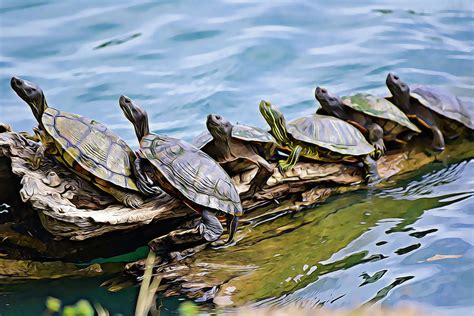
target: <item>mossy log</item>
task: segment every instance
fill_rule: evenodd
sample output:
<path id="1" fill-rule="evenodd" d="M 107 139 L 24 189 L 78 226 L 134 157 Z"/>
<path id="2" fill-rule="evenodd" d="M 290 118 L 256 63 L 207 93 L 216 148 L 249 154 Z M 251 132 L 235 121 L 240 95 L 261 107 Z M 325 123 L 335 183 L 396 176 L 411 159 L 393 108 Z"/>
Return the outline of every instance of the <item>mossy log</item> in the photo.
<path id="1" fill-rule="evenodd" d="M 123 265 L 119 263 L 112 263 L 100 264 L 96 263 L 83 267 L 70 263 L 64 263 L 60 261 L 43 262 L 39 262 L 27 260 L 0 259 L 0 269 L 1 273 L 0 284 L 15 283 L 19 281 L 29 280 L 52 279 L 56 279 L 66 277 L 96 277 L 100 275 L 117 273 L 123 269 Z"/>
<path id="2" fill-rule="evenodd" d="M 5 225 L 0 251 L 10 257 L 25 259 L 45 259 L 86 260 L 95 256 L 107 257 L 130 251 L 150 240 L 150 245 L 155 249 L 180 250 L 203 243 L 194 228 L 198 216 L 182 203 L 165 194 L 148 199 L 140 209 L 131 209 L 119 204 L 110 196 L 100 191 L 52 159 L 46 157 L 38 169 L 32 168 L 31 161 L 39 144 L 22 134 L 12 132 L 6 124 L 2 124 L 0 130 L 0 203 L 11 205 L 13 212 L 1 212 L 0 224 Z M 362 168 L 352 165 L 299 162 L 294 169 L 282 175 L 276 168 L 263 190 L 252 197 L 242 201 L 246 212 L 242 222 L 242 228 L 253 218 L 290 210 L 294 211 L 323 200 L 335 193 L 358 189 L 365 186 L 362 176 Z M 432 161 L 436 158 L 414 148 L 390 153 L 378 160 L 378 169 L 383 179 L 412 170 Z M 256 169 L 232 175 L 239 192 L 246 192 Z"/>
<path id="3" fill-rule="evenodd" d="M 155 274 L 162 278 L 161 289 L 166 296 L 183 295 L 203 301 L 211 300 L 218 305 L 238 306 L 254 300 L 263 300 L 300 289 L 320 276 L 364 262 L 382 260 L 384 256 L 366 253 L 354 254 L 333 263 L 322 263 L 343 247 L 349 244 L 384 218 L 404 218 L 403 225 L 409 225 L 422 215 L 424 209 L 416 205 L 416 200 L 395 200 L 381 196 L 373 196 L 367 201 L 362 194 L 359 202 L 354 195 L 341 196 L 328 203 L 320 204 L 306 212 L 292 212 L 291 220 L 282 216 L 289 211 L 298 210 L 305 206 L 319 202 L 336 193 L 360 189 L 362 185 L 359 172 L 336 165 L 299 164 L 295 172 L 316 172 L 318 178 L 324 178 L 322 171 L 337 168 L 345 173 L 329 172 L 333 176 L 330 180 L 321 182 L 315 181 L 304 191 L 297 191 L 297 195 L 291 195 L 279 204 L 274 203 L 245 214 L 236 239 L 236 244 L 229 247 L 215 249 L 202 244 L 165 253 L 155 261 Z M 379 171 L 386 179 L 377 186 L 393 185 L 395 181 L 406 179 L 412 175 L 411 171 L 423 172 L 421 168 L 437 160 L 440 166 L 474 158 L 474 143 L 461 138 L 450 144 L 441 155 L 433 155 L 422 149 L 427 140 L 420 139 L 403 152 L 390 153 L 378 162 Z M 143 274 L 144 262 L 140 260 L 126 266 L 124 274 L 104 284 L 115 291 L 123 287 L 129 286 L 131 281 Z M 151 246 L 157 250 L 169 243 L 179 244 L 193 234 L 192 229 L 171 232 L 152 241 Z M 298 176 L 298 180 L 281 181 L 274 188 L 280 188 L 285 183 L 289 185 L 286 190 L 302 184 L 304 180 Z M 424 207 L 441 206 L 437 197 L 424 199 Z M 286 279 L 296 267 L 304 267 L 294 272 L 294 279 Z M 371 212 L 375 205 L 384 206 L 375 213 Z M 336 211 L 344 209 L 351 205 L 350 212 Z M 313 267 L 306 266 L 308 262 L 319 263 Z M 464 199 L 464 194 L 451 198 Z M 340 179 L 353 179 L 345 183 Z M 374 214 L 367 218 L 368 211 Z M 326 238 L 329 231 L 332 238 Z"/>

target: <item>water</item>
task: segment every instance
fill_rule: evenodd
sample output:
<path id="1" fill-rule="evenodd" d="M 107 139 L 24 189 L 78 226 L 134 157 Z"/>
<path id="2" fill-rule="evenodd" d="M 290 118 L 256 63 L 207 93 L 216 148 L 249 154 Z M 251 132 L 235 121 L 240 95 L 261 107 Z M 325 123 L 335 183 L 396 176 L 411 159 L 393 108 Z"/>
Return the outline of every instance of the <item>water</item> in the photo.
<path id="1" fill-rule="evenodd" d="M 49 104 L 61 109 L 86 115 L 106 124 L 136 147 L 133 130 L 119 110 L 118 99 L 121 93 L 132 97 L 147 109 L 154 131 L 188 139 L 202 131 L 207 113 L 216 112 L 231 120 L 265 127 L 256 107 L 261 99 L 267 99 L 280 106 L 289 119 L 315 110 L 313 90 L 316 85 L 325 86 L 342 95 L 359 91 L 385 95 L 384 79 L 387 71 L 394 71 L 407 81 L 441 86 L 464 98 L 474 98 L 473 59 L 474 25 L 472 1 L 330 1 L 212 1 L 199 3 L 182 1 L 123 2 L 115 1 L 83 1 L 79 4 L 63 1 L 15 1 L 1 0 L 0 8 L 0 121 L 8 122 L 16 130 L 30 130 L 35 124 L 31 111 L 9 88 L 9 79 L 13 74 L 36 82 L 44 89 Z M 263 284 L 257 285 L 263 290 L 243 292 L 242 302 L 260 301 L 270 304 L 284 304 L 291 301 L 314 303 L 323 301 L 329 307 L 345 307 L 359 305 L 372 300 L 390 306 L 413 301 L 447 314 L 467 314 L 472 306 L 474 276 L 472 218 L 474 207 L 473 189 L 474 167 L 472 160 L 451 166 L 433 165 L 395 187 L 375 192 L 346 194 L 340 198 L 349 202 L 337 209 L 339 197 L 316 209 L 324 214 L 336 207 L 336 212 L 326 218 L 335 221 L 320 239 L 311 240 L 308 231 L 300 229 L 268 240 L 275 247 L 286 243 L 285 267 L 273 265 L 274 260 L 260 260 L 251 250 L 247 255 L 266 272 Z M 64 300 L 72 300 L 87 291 L 110 310 L 128 313 L 130 308 L 120 309 L 120 303 L 134 300 L 135 290 L 113 295 L 98 287 L 102 280 L 45 281 L 2 287 L 0 297 L 0 309 L 12 314 L 38 311 L 48 293 L 67 296 Z M 309 274 L 304 283 L 293 281 L 281 287 L 279 283 L 303 273 L 303 265 L 332 266 L 324 273 Z M 364 261 L 341 268 L 330 263 L 352 261 L 354 253 L 383 254 L 385 259 Z M 462 256 L 457 258 L 425 262 L 435 254 Z M 306 225 L 314 235 L 321 230 L 322 221 Z M 372 276 L 378 272 L 379 279 L 361 286 L 365 275 Z M 296 256 L 291 247 L 305 240 L 305 245 Z M 319 246 L 323 240 L 332 241 L 332 248 Z M 284 217 L 278 220 L 280 225 L 295 219 Z M 20 304 L 25 297 L 32 297 L 31 304 Z M 301 217 L 312 216 L 317 210 L 302 213 Z M 348 231 L 352 231 L 350 238 L 342 238 Z M 412 233 L 430 231 L 424 236 Z M 346 217 L 341 227 L 336 225 Z"/>

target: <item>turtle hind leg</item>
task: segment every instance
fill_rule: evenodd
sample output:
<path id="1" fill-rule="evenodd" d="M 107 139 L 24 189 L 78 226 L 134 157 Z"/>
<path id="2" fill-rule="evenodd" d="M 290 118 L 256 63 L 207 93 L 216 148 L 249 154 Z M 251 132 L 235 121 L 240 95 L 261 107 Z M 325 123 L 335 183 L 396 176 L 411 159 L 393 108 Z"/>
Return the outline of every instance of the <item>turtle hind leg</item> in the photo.
<path id="1" fill-rule="evenodd" d="M 384 133 L 384 131 L 380 125 L 373 123 L 368 128 L 369 133 L 368 137 L 370 142 L 374 146 L 375 150 L 371 155 L 372 159 L 378 160 L 381 156 L 385 154 L 386 149 L 385 144 L 383 139 Z"/>
<path id="2" fill-rule="evenodd" d="M 208 210 L 202 210 L 202 217 L 201 221 L 198 226 L 199 232 L 206 241 L 211 242 L 218 240 L 224 231 L 222 225 L 219 220 L 214 213 Z"/>
<path id="3" fill-rule="evenodd" d="M 149 178 L 142 168 L 141 164 L 142 160 L 138 157 L 137 157 L 132 165 L 133 171 L 137 181 L 136 182 L 137 187 L 143 194 L 148 195 L 156 195 L 162 193 L 162 190 L 156 186 L 153 185 L 153 181 Z"/>
<path id="4" fill-rule="evenodd" d="M 363 161 L 365 172 L 365 177 L 369 183 L 375 183 L 381 180 L 381 178 L 378 172 L 377 165 L 377 164 L 373 158 L 368 155 L 364 157 Z"/>
<path id="5" fill-rule="evenodd" d="M 440 152 L 444 151 L 445 147 L 445 144 L 444 137 L 439 127 L 435 125 L 436 126 L 432 126 L 431 128 L 433 135 L 432 147 L 435 151 Z"/>

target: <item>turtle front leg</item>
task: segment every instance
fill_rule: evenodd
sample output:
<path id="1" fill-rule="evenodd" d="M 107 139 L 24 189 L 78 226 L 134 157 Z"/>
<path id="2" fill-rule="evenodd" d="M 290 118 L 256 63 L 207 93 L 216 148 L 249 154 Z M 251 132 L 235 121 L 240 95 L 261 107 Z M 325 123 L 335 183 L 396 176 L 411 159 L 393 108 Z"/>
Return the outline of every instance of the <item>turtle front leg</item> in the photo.
<path id="1" fill-rule="evenodd" d="M 296 164 L 298 160 L 302 150 L 302 146 L 296 145 L 293 149 L 287 159 L 288 160 L 280 160 L 278 163 L 278 167 L 281 173 L 283 173 L 288 170 L 292 169 Z"/>
<path id="2" fill-rule="evenodd" d="M 375 123 L 372 123 L 368 128 L 369 134 L 368 136 L 370 143 L 374 146 L 375 150 L 371 155 L 373 159 L 378 160 L 381 156 L 385 154 L 386 149 L 383 138 L 384 134 L 384 132 L 381 126 Z"/>
<path id="3" fill-rule="evenodd" d="M 365 177 L 369 183 L 372 183 L 377 182 L 381 179 L 379 173 L 378 174 L 377 164 L 375 160 L 370 155 L 365 156 L 363 160 L 364 167 L 365 171 Z"/>
<path id="4" fill-rule="evenodd" d="M 32 166 L 33 170 L 35 170 L 39 169 L 40 166 L 43 159 L 44 159 L 46 150 L 47 150 L 47 146 L 46 146 L 43 144 L 41 144 L 37 149 L 34 156 L 32 160 Z"/>
<path id="5" fill-rule="evenodd" d="M 19 132 L 18 134 L 27 139 L 35 142 L 40 142 L 40 138 L 36 135 L 33 135 L 27 132 Z"/>
<path id="6" fill-rule="evenodd" d="M 202 210 L 202 217 L 201 221 L 198 226 L 198 230 L 201 235 L 206 241 L 211 242 L 218 240 L 224 231 L 222 225 L 219 220 L 214 213 L 208 210 Z"/>
<path id="7" fill-rule="evenodd" d="M 139 157 L 137 157 L 134 162 L 133 165 L 133 170 L 135 175 L 137 179 L 136 183 L 137 187 L 140 191 L 141 192 L 146 195 L 153 195 L 161 193 L 161 191 L 158 187 L 154 185 L 153 181 L 149 178 L 144 170 L 143 171 L 142 164 L 142 159 Z"/>
<path id="8" fill-rule="evenodd" d="M 39 169 L 41 163 L 45 156 L 46 151 L 52 146 L 54 146 L 49 140 L 41 131 L 39 128 L 35 127 L 33 130 L 35 134 L 35 138 L 41 141 L 41 143 L 37 149 L 34 156 L 32 160 L 32 168 L 35 170 Z"/>
<path id="9" fill-rule="evenodd" d="M 440 152 L 444 151 L 445 147 L 445 142 L 444 137 L 440 129 L 437 125 L 435 125 L 431 127 L 431 132 L 432 130 L 433 136 L 432 147 L 435 151 Z"/>
<path id="10" fill-rule="evenodd" d="M 269 177 L 272 175 L 273 171 L 272 165 L 262 157 L 256 154 L 255 155 L 247 158 L 258 166 L 258 170 L 256 174 L 252 180 L 249 190 L 242 195 L 242 198 L 247 198 L 253 196 L 257 192 L 262 189 L 262 188 L 266 183 Z"/>
<path id="11" fill-rule="evenodd" d="M 125 190 L 118 189 L 112 186 L 111 186 L 103 190 L 105 191 L 112 195 L 115 199 L 126 206 L 127 206 L 134 209 L 141 207 L 144 202 L 143 197 L 138 194 L 130 192 L 126 192 Z"/>

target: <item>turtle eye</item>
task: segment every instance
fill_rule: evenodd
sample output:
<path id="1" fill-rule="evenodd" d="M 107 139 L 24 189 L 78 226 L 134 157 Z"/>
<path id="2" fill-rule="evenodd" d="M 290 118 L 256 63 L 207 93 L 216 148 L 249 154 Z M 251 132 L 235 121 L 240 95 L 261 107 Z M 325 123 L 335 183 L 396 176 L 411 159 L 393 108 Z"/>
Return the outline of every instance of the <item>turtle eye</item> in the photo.
<path id="1" fill-rule="evenodd" d="M 399 80 L 399 77 L 396 75 L 395 75 L 392 77 L 396 80 Z"/>
<path id="2" fill-rule="evenodd" d="M 327 90 L 324 88 L 322 88 L 321 91 L 324 95 L 325 94 L 327 93 Z"/>
<path id="3" fill-rule="evenodd" d="M 217 120 L 221 120 L 221 116 L 220 115 L 216 115 L 215 117 Z"/>
<path id="4" fill-rule="evenodd" d="M 29 96 L 31 94 L 33 90 L 29 87 L 27 87 L 26 89 L 25 87 L 25 91 Z"/>

